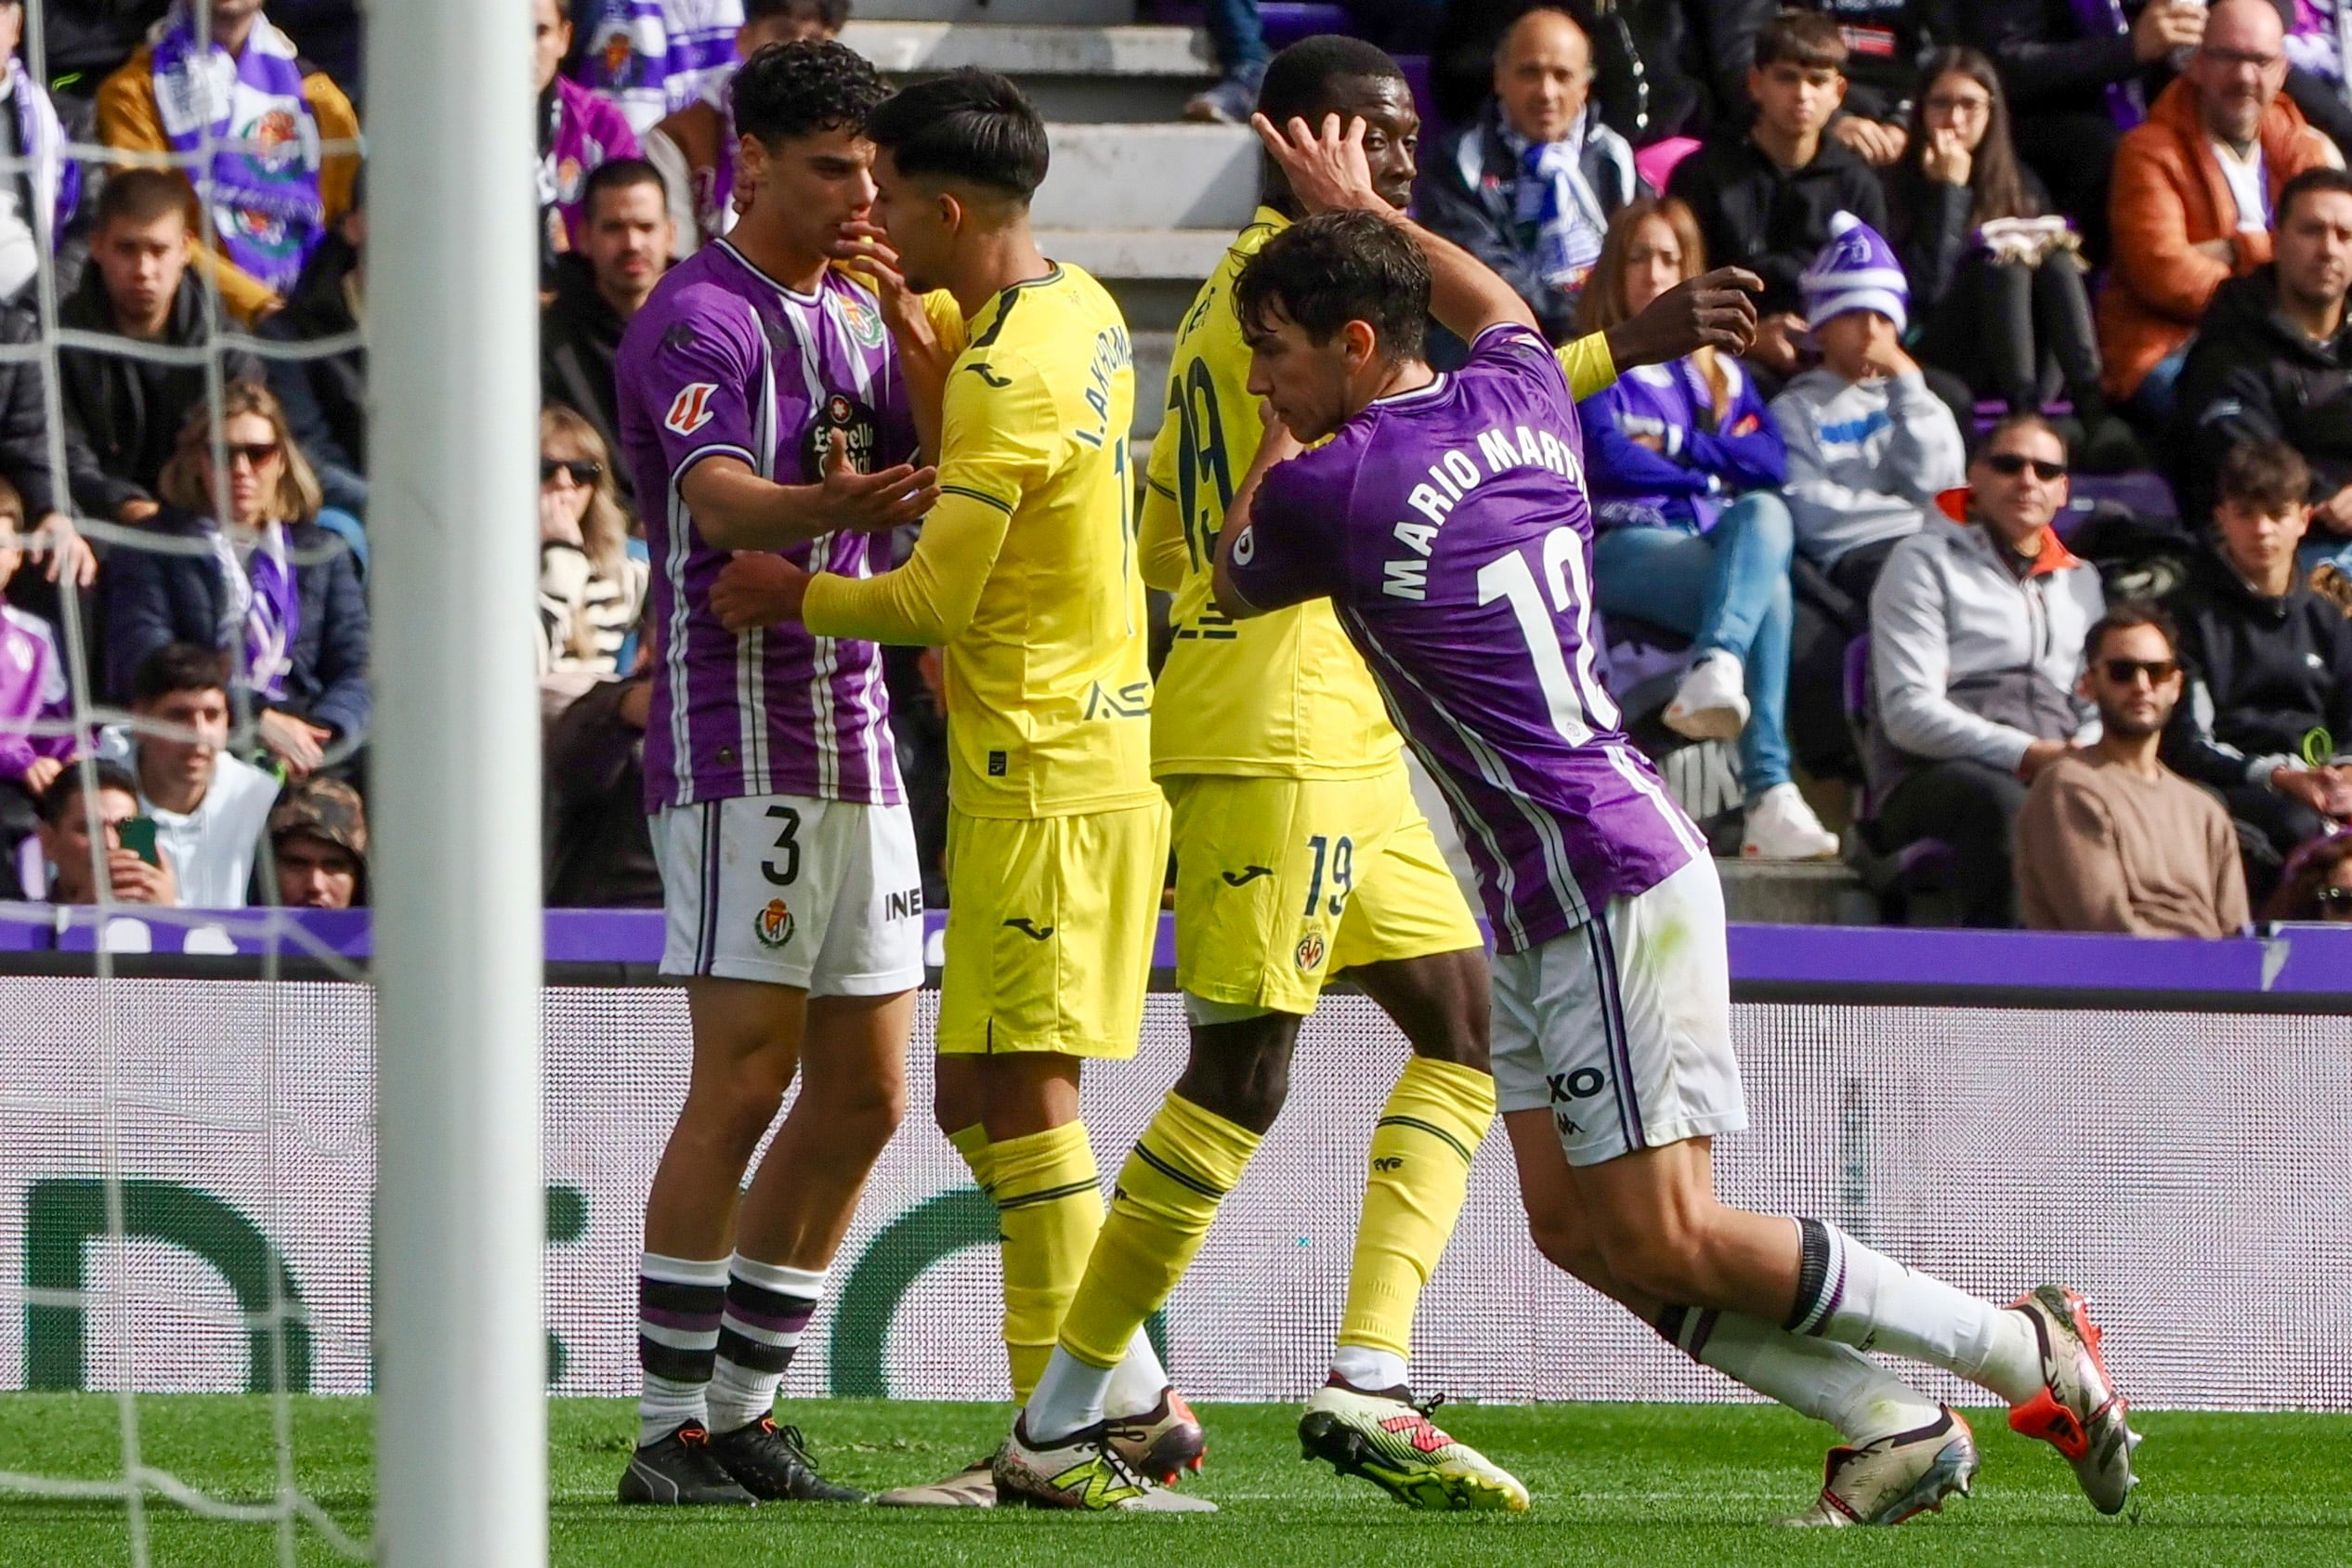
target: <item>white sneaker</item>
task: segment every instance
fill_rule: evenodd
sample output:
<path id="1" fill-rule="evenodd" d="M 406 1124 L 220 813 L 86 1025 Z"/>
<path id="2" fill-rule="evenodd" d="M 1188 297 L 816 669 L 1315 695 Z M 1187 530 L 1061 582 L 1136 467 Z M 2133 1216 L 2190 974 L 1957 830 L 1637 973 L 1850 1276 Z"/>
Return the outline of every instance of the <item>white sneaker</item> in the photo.
<path id="1" fill-rule="evenodd" d="M 1734 655 L 1718 649 L 1703 656 L 1685 673 L 1662 717 L 1666 726 L 1691 739 L 1731 739 L 1739 736 L 1747 722 L 1751 709 L 1744 691 L 1744 666 Z"/>
<path id="2" fill-rule="evenodd" d="M 997 1494 L 1004 1503 L 1038 1508 L 1101 1512 L 1120 1511 L 1216 1512 L 1215 1504 L 1159 1486 L 1130 1468 L 1099 1424 L 1051 1444 L 1035 1443 L 1027 1436 L 1024 1421 L 1016 1420 L 1013 1434 L 993 1459 Z"/>
<path id="3" fill-rule="evenodd" d="M 1741 852 L 1743 858 L 1783 861 L 1820 860 L 1837 857 L 1840 850 L 1840 839 L 1823 825 L 1794 782 L 1771 786 L 1748 807 Z"/>
<path id="4" fill-rule="evenodd" d="M 1941 1406 L 1937 1420 L 1919 1430 L 1883 1438 L 1861 1446 L 1834 1448 L 1827 1457 L 1823 1488 L 1810 1510 L 1781 1522 L 1799 1526 L 1896 1525 L 1922 1511 L 1939 1510 L 1949 1496 L 1967 1494 L 1979 1459 L 1968 1425 L 1948 1406 Z"/>

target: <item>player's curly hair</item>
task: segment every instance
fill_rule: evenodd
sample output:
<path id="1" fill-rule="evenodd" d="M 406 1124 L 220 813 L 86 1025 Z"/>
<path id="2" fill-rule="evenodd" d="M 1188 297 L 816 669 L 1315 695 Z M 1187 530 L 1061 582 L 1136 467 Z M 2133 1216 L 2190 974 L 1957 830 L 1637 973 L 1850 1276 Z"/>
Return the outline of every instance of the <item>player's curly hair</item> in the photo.
<path id="1" fill-rule="evenodd" d="M 830 40 L 796 40 L 762 48 L 739 67 L 728 89 L 738 133 L 753 136 L 771 150 L 787 139 L 835 129 L 863 130 L 869 116 L 890 94 L 872 63 L 843 44 Z"/>
<path id="2" fill-rule="evenodd" d="M 1335 212 L 1306 218 L 1274 236 L 1243 268 L 1233 286 L 1234 307 L 1247 333 L 1270 332 L 1277 315 L 1297 323 L 1315 344 L 1326 343 L 1350 320 L 1363 320 L 1373 326 L 1380 350 L 1392 360 L 1420 358 L 1424 352 L 1431 277 L 1425 258 L 1416 243 L 1392 222 L 1368 212 Z"/>

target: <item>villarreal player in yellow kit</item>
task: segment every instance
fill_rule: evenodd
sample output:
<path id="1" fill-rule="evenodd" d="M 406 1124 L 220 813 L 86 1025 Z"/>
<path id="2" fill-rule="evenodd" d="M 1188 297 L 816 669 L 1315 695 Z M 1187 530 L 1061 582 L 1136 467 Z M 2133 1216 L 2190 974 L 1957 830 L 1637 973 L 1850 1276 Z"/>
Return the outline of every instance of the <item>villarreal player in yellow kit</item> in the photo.
<path id="1" fill-rule="evenodd" d="M 950 756 L 947 929 L 939 1016 L 937 1117 L 1000 1214 L 1007 1349 L 1015 1397 L 1026 1400 L 1050 1354 L 1104 1216 L 1096 1167 L 1078 1106 L 1081 1062 L 1130 1057 L 1136 1050 L 1167 863 L 1169 810 L 1151 773 L 1147 610 L 1137 553 L 1130 438 L 1134 395 L 1130 335 L 1115 302 L 1091 276 L 1041 256 L 1028 230 L 1027 203 L 1048 161 L 1044 124 L 1011 82 L 984 72 L 960 72 L 908 88 L 873 113 L 875 219 L 910 290 L 947 289 L 965 312 L 964 346 L 946 371 L 936 428 L 939 497 L 907 563 L 866 580 L 821 574 L 806 581 L 799 614 L 820 635 L 942 646 Z M 1198 1458 L 1201 1432 L 1138 1331 L 1112 1358 L 1119 1461 L 1170 1470 Z M 951 1505 L 992 1502 L 995 1482 L 987 1465 L 882 1500 Z"/>
<path id="2" fill-rule="evenodd" d="M 1068 1438 L 1103 1416 L 1102 1396 L 1127 1337 L 1170 1292 L 1279 1109 L 1297 1029 L 1330 977 L 1345 970 L 1398 1024 L 1414 1051 L 1371 1131 L 1364 1204 L 1330 1382 L 1313 1398 L 1300 1428 L 1304 1449 L 1421 1509 L 1525 1509 L 1528 1496 L 1518 1480 L 1433 1425 L 1406 1385 L 1413 1313 L 1464 1204 L 1470 1161 L 1494 1119 L 1496 1098 L 1486 1055 L 1487 977 L 1482 934 L 1412 793 L 1398 738 L 1368 673 L 1325 600 L 1237 623 L 1215 610 L 1210 582 L 1223 512 L 1257 457 L 1263 427 L 1230 290 L 1241 268 L 1296 213 L 1279 168 L 1268 165 L 1266 199 L 1182 321 L 1143 506 L 1141 544 L 1147 581 L 1173 593 L 1173 641 L 1155 700 L 1153 770 L 1171 801 L 1177 870 L 1177 976 L 1193 1026 L 1192 1061 L 1131 1156 L 1052 1360 L 998 1466 L 1028 1492 L 1056 1491 L 1063 1506 L 1092 1507 Z M 1269 65 L 1260 106 L 1274 122 L 1359 119 L 1379 188 L 1401 209 L 1410 192 L 1418 124 L 1409 90 L 1392 60 L 1367 44 L 1326 35 L 1293 45 Z M 1601 389 L 1616 375 L 1609 342 L 1596 334 L 1560 351 L 1577 397 Z"/>

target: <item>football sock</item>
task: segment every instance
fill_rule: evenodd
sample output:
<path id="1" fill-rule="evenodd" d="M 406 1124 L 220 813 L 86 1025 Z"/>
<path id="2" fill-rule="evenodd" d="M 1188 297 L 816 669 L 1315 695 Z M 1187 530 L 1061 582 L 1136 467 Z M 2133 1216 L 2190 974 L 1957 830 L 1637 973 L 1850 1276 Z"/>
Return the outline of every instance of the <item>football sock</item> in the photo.
<path id="1" fill-rule="evenodd" d="M 948 1140 L 973 1173 L 975 1183 L 984 1194 L 991 1193 L 994 1178 L 994 1164 L 992 1149 L 983 1125 L 975 1123 L 948 1134 Z"/>
<path id="2" fill-rule="evenodd" d="M 2024 1316 L 1988 1303 L 1878 1253 L 1824 1221 L 1797 1219 L 1800 1247 L 1799 1278 L 1795 1306 L 1784 1326 L 1792 1332 L 1823 1337 L 1865 1351 L 1874 1349 L 1936 1365 L 1985 1388 L 2013 1406 L 2031 1398 L 2043 1388 L 2038 1341 Z"/>
<path id="3" fill-rule="evenodd" d="M 1004 1326 L 1015 1404 L 1025 1404 L 1044 1369 L 1102 1224 L 1104 1212 L 1095 1162 L 1083 1123 L 1075 1119 L 1045 1131 L 994 1143 L 988 1148 L 1000 1216 L 1005 1310 Z M 1125 1352 L 1127 1341 L 1122 1338 L 1104 1359 L 1115 1364 Z"/>
<path id="4" fill-rule="evenodd" d="M 1367 1179 L 1338 1344 L 1408 1358 L 1417 1301 L 1456 1226 L 1465 1198 L 1470 1164 L 1496 1115 L 1496 1087 L 1490 1073 L 1417 1056 L 1407 1062 L 1376 1125 L 1369 1148 Z M 1357 1381 L 1335 1363 L 1334 1370 L 1352 1384 Z"/>
<path id="5" fill-rule="evenodd" d="M 1149 1412 L 1156 1406 L 1171 1381 L 1145 1331 L 1139 1326 L 1120 1364 L 1110 1370 L 1105 1397 L 1105 1413 L 1121 1417 Z"/>
<path id="6" fill-rule="evenodd" d="M 726 1295 L 728 1261 L 680 1260 L 648 1252 L 640 1255 L 638 1355 L 643 1377 L 639 1405 L 640 1446 L 650 1444 L 687 1422 L 707 1423 L 705 1394 L 712 1379 Z"/>
<path id="7" fill-rule="evenodd" d="M 1673 1306 L 1665 1308 L 1653 1326 L 1666 1339 L 1694 1360 L 1796 1411 L 1829 1424 L 1855 1446 L 1930 1424 L 1937 1418 L 1938 1405 L 1846 1345 L 1800 1337 L 1746 1315 Z"/>
<path id="8" fill-rule="evenodd" d="M 1120 1170 L 1110 1210 L 1060 1334 L 1060 1346 L 1078 1361 L 1106 1369 L 1126 1356 L 1146 1317 L 1164 1302 L 1194 1258 L 1223 1196 L 1233 1188 L 1261 1141 L 1260 1136 L 1170 1091 Z"/>
<path id="9" fill-rule="evenodd" d="M 707 1395 L 709 1426 L 713 1432 L 731 1432 L 770 1413 L 782 1377 L 822 1296 L 825 1270 L 806 1271 L 749 1259 L 738 1252 L 731 1261 L 715 1363 Z"/>

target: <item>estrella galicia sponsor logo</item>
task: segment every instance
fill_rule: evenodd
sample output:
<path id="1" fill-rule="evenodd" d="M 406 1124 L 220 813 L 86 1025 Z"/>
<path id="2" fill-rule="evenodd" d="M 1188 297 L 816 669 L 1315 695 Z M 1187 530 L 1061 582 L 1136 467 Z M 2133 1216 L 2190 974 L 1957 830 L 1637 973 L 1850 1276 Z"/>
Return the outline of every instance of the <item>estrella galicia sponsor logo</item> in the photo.
<path id="1" fill-rule="evenodd" d="M 857 474 L 872 473 L 879 440 L 879 421 L 874 410 L 865 402 L 839 392 L 827 396 L 817 407 L 806 431 L 804 456 L 807 473 L 814 479 L 821 477 L 829 461 L 833 432 L 843 432 L 849 464 Z"/>
<path id="2" fill-rule="evenodd" d="M 1023 917 L 1005 920 L 1002 923 L 1004 927 L 1018 931 L 1034 940 L 1042 941 L 1052 936 L 1055 928 L 1050 925 L 1040 926 L 1033 919 Z"/>
<path id="3" fill-rule="evenodd" d="M 795 928 L 795 920 L 787 904 L 780 898 L 772 898 L 755 915 L 753 925 L 755 938 L 764 947 L 771 949 L 780 948 L 790 941 Z"/>
<path id="4" fill-rule="evenodd" d="M 1239 872 L 1226 870 L 1222 873 L 1222 880 L 1229 887 L 1239 888 L 1260 879 L 1273 874 L 1272 869 L 1261 865 L 1251 864 Z"/>

